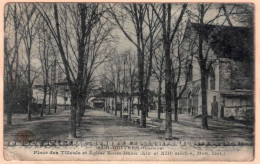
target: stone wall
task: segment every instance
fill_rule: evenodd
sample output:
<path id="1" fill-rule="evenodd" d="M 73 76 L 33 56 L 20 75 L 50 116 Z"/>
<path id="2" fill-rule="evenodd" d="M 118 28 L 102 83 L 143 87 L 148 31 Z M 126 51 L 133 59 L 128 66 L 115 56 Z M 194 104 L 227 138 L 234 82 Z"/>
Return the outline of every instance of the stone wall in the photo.
<path id="1" fill-rule="evenodd" d="M 234 108 L 224 108 L 224 117 L 229 117 L 233 116 L 236 120 L 251 121 L 254 119 L 254 108 L 252 107 L 238 107 Z"/>
<path id="2" fill-rule="evenodd" d="M 253 65 L 250 63 L 243 62 L 231 60 L 232 59 L 221 59 L 219 65 L 219 86 L 220 90 L 226 90 L 245 89 L 253 89 L 254 84 L 253 75 Z"/>
<path id="3" fill-rule="evenodd" d="M 224 107 L 224 117 L 229 117 L 233 116 L 236 120 L 251 121 L 254 117 L 254 107 L 252 98 L 248 97 L 233 97 L 231 98 L 224 98 L 225 102 Z"/>
<path id="4" fill-rule="evenodd" d="M 231 64 L 230 60 L 226 59 L 227 60 L 223 59 L 222 59 L 219 64 L 219 90 L 229 90 L 231 89 L 231 85 L 230 81 L 231 77 Z"/>

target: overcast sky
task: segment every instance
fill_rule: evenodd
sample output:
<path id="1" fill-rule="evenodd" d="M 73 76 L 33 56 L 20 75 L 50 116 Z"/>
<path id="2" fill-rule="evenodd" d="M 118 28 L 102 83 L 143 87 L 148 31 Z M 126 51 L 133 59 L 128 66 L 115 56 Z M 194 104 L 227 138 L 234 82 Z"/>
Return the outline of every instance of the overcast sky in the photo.
<path id="1" fill-rule="evenodd" d="M 133 53 L 131 54 L 136 55 L 136 49 L 133 44 L 128 40 L 120 29 L 116 28 L 112 33 L 118 37 L 118 41 L 116 44 L 112 44 L 117 48 L 115 48 L 119 54 L 123 51 L 127 49 L 131 49 Z M 207 12 L 205 16 L 205 22 L 206 22 L 214 18 L 218 13 L 218 9 L 216 9 L 216 5 L 213 4 L 209 10 Z M 174 13 L 173 17 L 173 27 L 175 21 L 174 21 L 178 16 L 181 10 L 181 6 L 179 5 L 177 5 L 172 7 L 172 13 Z M 130 22 L 126 22 L 125 25 L 125 30 L 131 33 L 135 33 L 133 24 Z M 19 56 L 25 56 L 21 58 L 24 58 L 23 62 L 26 63 L 25 52 L 23 44 L 21 44 L 19 51 Z M 35 59 L 35 57 L 32 61 L 32 65 L 36 68 L 40 69 L 40 63 L 39 59 Z M 192 11 L 193 13 L 197 14 L 197 12 L 195 8 L 196 6 L 196 4 L 189 4 L 188 9 Z M 34 45 L 33 48 L 32 53 L 33 55 L 37 55 L 38 51 L 37 46 Z M 221 17 L 214 22 L 217 24 L 222 23 L 224 19 L 224 17 Z M 183 19 L 183 24 L 184 26 L 186 21 L 187 23 L 187 14 L 186 14 Z M 231 20 L 234 26 L 242 26 L 236 22 L 232 20 Z M 95 76 L 99 75 L 100 71 L 103 69 L 101 65 L 101 67 L 102 69 L 98 69 L 96 73 L 95 72 Z M 133 39 L 134 41 L 136 36 L 130 35 Z M 153 87 L 151 88 L 157 87 L 155 82 L 155 84 L 152 84 Z M 227 21 L 226 23 L 223 25 L 227 25 Z M 194 20 L 190 20 L 193 21 L 194 23 Z M 52 43 L 55 44 L 57 43 Z"/>

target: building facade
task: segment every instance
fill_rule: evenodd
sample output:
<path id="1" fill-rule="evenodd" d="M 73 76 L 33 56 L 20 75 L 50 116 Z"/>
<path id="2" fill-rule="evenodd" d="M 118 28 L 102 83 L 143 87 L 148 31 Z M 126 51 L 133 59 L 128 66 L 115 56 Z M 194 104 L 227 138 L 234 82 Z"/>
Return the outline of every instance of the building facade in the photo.
<path id="1" fill-rule="evenodd" d="M 204 54 L 208 52 L 208 59 L 215 62 L 209 68 L 207 72 L 207 111 L 209 116 L 216 117 L 232 117 L 239 120 L 252 120 L 254 117 L 254 53 L 253 34 L 252 29 L 241 27 L 220 26 L 210 25 L 205 25 L 203 28 L 203 34 Z M 200 66 L 195 54 L 194 58 L 192 61 L 190 75 L 186 88 L 179 101 L 179 109 L 180 113 L 188 113 L 194 115 L 202 115 L 202 109 L 201 82 Z M 182 43 L 183 47 L 187 46 L 190 42 L 190 37 L 198 35 L 198 24 L 188 22 Z M 183 79 L 179 86 L 179 91 L 184 85 L 184 81 Z M 188 55 L 186 50 L 182 50 L 183 55 Z M 194 41 L 198 42 L 198 37 L 194 37 Z"/>

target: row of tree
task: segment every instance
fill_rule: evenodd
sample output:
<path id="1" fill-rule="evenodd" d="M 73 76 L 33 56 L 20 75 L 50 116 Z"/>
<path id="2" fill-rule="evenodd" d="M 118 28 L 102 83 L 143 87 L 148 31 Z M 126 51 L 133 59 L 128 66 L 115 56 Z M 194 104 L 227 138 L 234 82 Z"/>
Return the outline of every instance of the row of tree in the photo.
<path id="1" fill-rule="evenodd" d="M 204 43 L 202 37 L 202 25 L 219 23 L 223 25 L 226 21 L 232 27 L 232 20 L 242 22 L 252 27 L 252 11 L 249 5 L 199 4 L 144 4 L 140 3 L 134 4 L 99 4 L 87 3 L 57 4 L 15 3 L 6 5 L 5 12 L 5 104 L 11 104 L 7 111 L 8 124 L 11 124 L 12 109 L 17 108 L 15 100 L 20 96 L 19 88 L 26 88 L 26 102 L 29 121 L 32 113 L 30 106 L 33 99 L 32 89 L 35 79 L 39 79 L 44 87 L 44 105 L 46 100 L 47 89 L 51 90 L 50 81 L 55 81 L 56 73 L 53 77 L 51 68 L 58 66 L 64 72 L 71 95 L 71 112 L 69 137 L 76 138 L 76 125 L 80 126 L 81 120 L 85 110 L 85 103 L 93 84 L 97 78 L 96 71 L 99 66 L 104 64 L 106 68 L 106 74 L 111 76 L 103 76 L 103 83 L 110 83 L 114 94 L 129 92 L 131 100 L 137 86 L 140 99 L 141 127 L 146 127 L 146 120 L 149 98 L 149 89 L 152 78 L 157 78 L 159 86 L 159 107 L 161 107 L 162 83 L 165 82 L 166 117 L 166 138 L 171 138 L 172 134 L 172 113 L 172 99 L 175 103 L 175 121 L 178 121 L 177 113 L 178 101 L 186 86 L 177 93 L 177 87 L 184 73 L 184 78 L 187 83 L 191 63 L 195 57 L 200 66 L 202 93 L 203 128 L 208 128 L 207 119 L 207 103 L 206 80 L 209 69 L 215 60 L 210 60 L 207 53 L 203 51 Z M 184 56 L 181 52 L 181 44 L 183 36 L 184 24 L 187 19 L 192 20 L 198 24 L 200 29 L 198 35 L 190 39 L 190 44 L 185 47 L 190 52 Z M 115 50 L 118 37 L 114 34 L 119 30 L 135 48 L 135 50 L 129 49 L 119 53 Z M 206 19 L 206 13 L 212 10 L 219 11 L 210 20 Z M 37 61 L 41 63 L 41 67 L 37 67 Z M 157 117 L 160 117 L 160 109 Z"/>
<path id="2" fill-rule="evenodd" d="M 103 63 L 114 50 L 112 45 L 115 39 L 111 34 L 114 26 L 108 23 L 108 19 L 106 15 L 107 10 L 104 5 L 94 4 L 29 4 L 8 4 L 5 10 L 5 93 L 14 94 L 10 96 L 5 95 L 5 104 L 16 104 L 12 98 L 18 98 L 18 93 L 20 93 L 16 87 L 21 87 L 21 80 L 27 89 L 26 103 L 28 114 L 28 119 L 30 122 L 32 114 L 31 105 L 33 98 L 32 88 L 35 79 L 39 79 L 42 83 L 44 87 L 44 105 L 46 100 L 47 87 L 50 87 L 50 81 L 53 77 L 51 68 L 57 64 L 64 73 L 71 93 L 71 119 L 70 137 L 76 137 L 76 123 L 80 124 L 81 117 L 85 109 L 85 100 L 89 91 L 90 86 L 94 79 L 93 73 L 96 68 Z M 13 106 L 8 109 L 8 124 L 11 124 L 11 118 Z M 25 54 L 18 54 L 19 50 Z M 37 67 L 39 62 L 41 63 L 41 67 Z M 15 41 L 12 46 L 13 39 Z"/>
<path id="3" fill-rule="evenodd" d="M 219 58 L 210 56 L 210 47 L 203 41 L 204 25 L 217 25 L 220 27 L 224 25 L 233 26 L 232 22 L 234 23 L 249 27 L 253 26 L 252 18 L 253 18 L 252 6 L 245 4 L 220 4 L 216 5 L 210 4 L 198 4 L 194 5 L 180 4 L 115 4 L 109 6 L 109 11 L 113 18 L 113 21 L 129 41 L 136 47 L 137 61 L 137 76 L 131 76 L 131 70 L 129 70 L 128 80 L 131 87 L 132 81 L 138 81 L 138 92 L 140 100 L 141 120 L 141 127 L 145 127 L 149 103 L 148 102 L 148 94 L 151 78 L 155 77 L 158 81 L 158 118 L 160 119 L 162 88 L 163 81 L 165 82 L 166 124 L 166 138 L 172 138 L 172 117 L 172 108 L 174 108 L 174 120 L 178 123 L 178 102 L 186 88 L 189 79 L 191 79 L 191 74 L 193 62 L 197 62 L 200 66 L 202 105 L 202 127 L 208 130 L 207 115 L 207 79 L 213 65 Z M 128 61 L 124 59 L 125 52 L 122 52 L 119 57 L 115 55 L 116 61 L 110 62 L 111 68 L 107 71 L 115 74 L 115 78 L 105 81 L 108 83 L 113 83 L 115 93 L 123 93 L 129 90 L 129 85 L 125 85 L 125 62 L 132 63 L 131 59 Z M 184 35 L 187 19 L 197 24 L 199 30 L 196 35 L 189 36 L 189 34 Z M 188 44 L 188 45 L 182 43 L 184 36 Z M 179 83 L 183 83 L 183 87 L 178 90 Z M 129 30 L 129 26 L 134 28 L 134 30 Z M 174 107 L 172 107 L 172 100 L 174 103 Z M 216 15 L 212 14 L 214 10 Z M 119 87 L 122 83 L 122 89 Z M 133 110 L 130 108 L 129 113 Z M 131 93 L 134 92 L 130 88 Z M 122 75 L 119 73 L 123 71 Z M 102 76 L 108 75 L 106 73 Z M 123 77 L 121 81 L 120 76 Z"/>

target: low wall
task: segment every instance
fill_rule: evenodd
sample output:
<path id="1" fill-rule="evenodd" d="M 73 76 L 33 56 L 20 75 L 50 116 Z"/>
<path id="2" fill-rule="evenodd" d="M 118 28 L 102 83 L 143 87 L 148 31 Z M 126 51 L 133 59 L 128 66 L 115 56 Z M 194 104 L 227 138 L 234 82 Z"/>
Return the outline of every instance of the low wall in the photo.
<path id="1" fill-rule="evenodd" d="M 251 121 L 254 119 L 254 108 L 252 107 L 237 107 L 231 108 L 233 107 L 226 108 L 225 106 L 224 111 L 224 117 L 229 117 L 233 116 L 236 120 Z"/>

